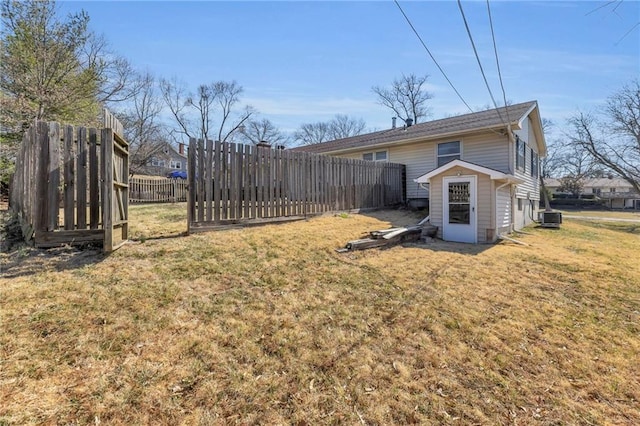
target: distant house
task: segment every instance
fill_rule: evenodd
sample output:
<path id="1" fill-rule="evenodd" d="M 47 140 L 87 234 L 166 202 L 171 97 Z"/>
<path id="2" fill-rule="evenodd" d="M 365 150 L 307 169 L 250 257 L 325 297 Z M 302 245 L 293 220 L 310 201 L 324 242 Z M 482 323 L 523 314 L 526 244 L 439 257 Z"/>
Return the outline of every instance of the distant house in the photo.
<path id="1" fill-rule="evenodd" d="M 174 171 L 186 171 L 187 167 L 187 159 L 184 148 L 184 144 L 178 144 L 178 151 L 170 143 L 163 143 L 160 146 L 142 168 L 141 171 L 144 174 L 160 176 L 165 176 Z"/>
<path id="2" fill-rule="evenodd" d="M 389 161 L 406 165 L 406 187 L 407 201 L 415 205 L 428 205 L 432 225 L 439 226 L 438 235 L 445 240 L 476 243 L 493 242 L 502 234 L 524 227 L 536 218 L 539 207 L 539 159 L 547 154 L 537 101 L 532 101 L 497 109 L 484 111 L 412 125 L 408 125 L 343 139 L 295 148 L 295 150 L 374 161 Z"/>
<path id="3" fill-rule="evenodd" d="M 582 186 L 581 195 L 592 195 L 605 200 L 608 207 L 614 209 L 623 209 L 627 208 L 640 210 L 640 194 L 634 190 L 633 186 L 623 179 L 615 177 L 609 178 L 586 178 L 582 180 Z M 562 193 L 560 190 L 562 184 L 560 179 L 552 178 L 544 179 L 546 188 L 553 194 L 558 194 Z"/>

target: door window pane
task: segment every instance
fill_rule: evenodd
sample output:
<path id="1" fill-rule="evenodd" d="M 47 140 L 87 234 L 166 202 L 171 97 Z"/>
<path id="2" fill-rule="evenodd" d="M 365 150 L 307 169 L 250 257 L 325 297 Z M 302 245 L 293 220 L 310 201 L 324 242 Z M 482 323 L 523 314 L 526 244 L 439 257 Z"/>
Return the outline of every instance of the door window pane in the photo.
<path id="1" fill-rule="evenodd" d="M 469 203 L 470 195 L 469 187 L 469 183 L 449 183 L 449 203 Z"/>
<path id="2" fill-rule="evenodd" d="M 449 224 L 470 224 L 470 183 L 448 183 L 448 198 L 449 220 Z"/>
<path id="3" fill-rule="evenodd" d="M 469 204 L 449 204 L 449 224 L 470 224 L 470 208 Z"/>

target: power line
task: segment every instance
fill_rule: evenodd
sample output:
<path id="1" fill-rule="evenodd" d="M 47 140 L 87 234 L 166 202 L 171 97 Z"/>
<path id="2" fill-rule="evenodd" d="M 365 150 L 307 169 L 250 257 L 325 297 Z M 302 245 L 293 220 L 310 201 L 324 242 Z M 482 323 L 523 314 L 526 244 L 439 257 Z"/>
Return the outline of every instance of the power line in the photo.
<path id="1" fill-rule="evenodd" d="M 500 84 L 503 96 L 503 99 L 508 122 L 510 126 L 511 121 L 508 110 L 507 105 L 506 93 L 504 88 L 500 65 L 498 55 L 492 18 L 489 0 L 486 0 L 487 8 L 492 37 L 495 57 Z"/>
<path id="2" fill-rule="evenodd" d="M 458 0 L 458 4 L 466 29 L 469 38 L 476 58 L 484 81 L 492 101 L 500 119 L 505 126 L 507 126 L 501 114 L 500 113 L 499 108 L 491 90 L 483 68 L 480 59 L 474 42 L 472 37 L 468 23 L 462 7 L 461 0 Z"/>
<path id="3" fill-rule="evenodd" d="M 403 15 L 409 25 L 421 43 L 423 47 L 447 81 L 457 95 L 460 99 L 471 112 L 474 112 L 472 108 L 469 105 L 464 99 L 459 92 L 455 87 L 445 72 L 439 64 L 425 43 L 422 38 L 413 25 L 411 21 L 402 8 L 397 0 L 393 0 Z"/>

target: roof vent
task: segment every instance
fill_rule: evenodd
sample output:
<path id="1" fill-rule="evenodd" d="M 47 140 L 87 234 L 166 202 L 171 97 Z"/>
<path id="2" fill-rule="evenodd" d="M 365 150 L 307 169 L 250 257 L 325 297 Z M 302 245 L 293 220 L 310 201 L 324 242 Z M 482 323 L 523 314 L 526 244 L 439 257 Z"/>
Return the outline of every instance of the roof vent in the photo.
<path id="1" fill-rule="evenodd" d="M 407 118 L 405 122 L 407 127 L 411 127 L 413 124 L 413 119 L 409 118 Z"/>
<path id="2" fill-rule="evenodd" d="M 396 123 L 397 117 L 392 117 L 392 129 L 395 129 L 396 127 Z"/>

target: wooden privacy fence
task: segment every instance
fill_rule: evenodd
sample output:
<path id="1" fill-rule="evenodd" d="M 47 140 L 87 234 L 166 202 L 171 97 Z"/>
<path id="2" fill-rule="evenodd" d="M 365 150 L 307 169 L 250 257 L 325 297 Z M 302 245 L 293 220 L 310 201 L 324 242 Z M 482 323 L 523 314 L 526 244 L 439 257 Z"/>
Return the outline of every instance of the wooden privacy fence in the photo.
<path id="1" fill-rule="evenodd" d="M 405 166 L 400 164 L 349 159 L 247 145 L 190 139 L 188 155 L 188 174 L 189 189 L 188 212 L 188 232 L 229 224 L 273 221 L 334 211 L 390 206 L 403 202 Z"/>
<path id="2" fill-rule="evenodd" d="M 188 182 L 184 179 L 154 178 L 134 177 L 129 179 L 129 199 L 131 203 L 147 203 L 178 202 L 183 202 L 187 201 L 187 190 Z"/>
<path id="3" fill-rule="evenodd" d="M 81 127 L 65 126 L 52 122 L 37 121 L 26 131 L 18 153 L 11 191 L 11 209 L 18 214 L 25 239 L 33 242 L 36 247 L 50 247 L 67 244 L 102 243 L 104 251 L 110 252 L 126 241 L 128 229 L 127 213 L 128 205 L 128 144 L 110 128 L 98 129 Z"/>

